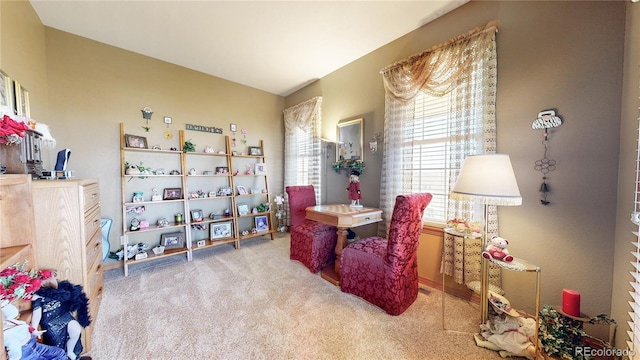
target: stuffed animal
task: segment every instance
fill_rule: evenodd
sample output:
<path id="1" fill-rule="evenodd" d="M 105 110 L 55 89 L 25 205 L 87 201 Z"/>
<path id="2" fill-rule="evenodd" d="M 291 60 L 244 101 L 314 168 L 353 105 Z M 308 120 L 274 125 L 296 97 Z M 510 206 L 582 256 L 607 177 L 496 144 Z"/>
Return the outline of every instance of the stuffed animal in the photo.
<path id="1" fill-rule="evenodd" d="M 511 262 L 513 260 L 513 256 L 509 254 L 509 252 L 506 248 L 508 244 L 508 240 L 497 236 L 493 236 L 489 241 L 489 243 L 486 248 L 482 253 L 482 256 L 487 259 L 492 259 L 499 260 L 507 262 Z"/>

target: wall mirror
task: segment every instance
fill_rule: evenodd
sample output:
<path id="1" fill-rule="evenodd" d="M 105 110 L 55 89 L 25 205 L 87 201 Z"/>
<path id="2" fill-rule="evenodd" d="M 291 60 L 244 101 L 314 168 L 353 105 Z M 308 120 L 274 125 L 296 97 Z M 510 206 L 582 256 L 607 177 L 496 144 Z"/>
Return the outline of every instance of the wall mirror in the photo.
<path id="1" fill-rule="evenodd" d="M 338 140 L 336 155 L 337 161 L 344 160 L 359 160 L 364 161 L 363 156 L 363 118 L 352 120 L 342 121 L 337 124 L 337 142 Z"/>

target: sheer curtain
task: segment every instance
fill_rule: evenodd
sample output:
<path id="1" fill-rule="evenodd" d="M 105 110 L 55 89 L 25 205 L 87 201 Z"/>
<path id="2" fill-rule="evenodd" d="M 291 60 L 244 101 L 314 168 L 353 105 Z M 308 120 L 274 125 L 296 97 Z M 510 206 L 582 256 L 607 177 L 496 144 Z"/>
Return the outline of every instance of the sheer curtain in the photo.
<path id="1" fill-rule="evenodd" d="M 497 70 L 495 35 L 497 31 L 497 22 L 493 21 L 425 51 L 390 65 L 381 70 L 385 89 L 385 110 L 383 168 L 380 205 L 383 211 L 384 221 L 380 224 L 379 233 L 384 236 L 391 216 L 396 195 L 405 193 L 412 180 L 401 177 L 406 162 L 419 161 L 406 155 L 413 144 L 405 140 L 405 133 L 415 114 L 415 97 L 422 92 L 437 97 L 451 94 L 447 121 L 450 133 L 454 135 L 447 145 L 446 163 L 448 188 L 453 186 L 463 159 L 470 154 L 495 153 L 495 105 Z M 477 218 L 475 204 L 447 201 L 448 218 L 454 217 L 472 219 Z M 495 233 L 497 228 L 497 212 L 494 206 L 490 211 L 488 233 Z"/>
<path id="2" fill-rule="evenodd" d="M 321 171 L 321 111 L 322 97 L 315 97 L 304 102 L 288 108 L 283 111 L 284 115 L 285 133 L 284 186 L 312 184 L 315 189 L 316 203 L 320 203 L 321 189 L 320 177 Z M 285 204 L 288 213 L 288 200 Z"/>

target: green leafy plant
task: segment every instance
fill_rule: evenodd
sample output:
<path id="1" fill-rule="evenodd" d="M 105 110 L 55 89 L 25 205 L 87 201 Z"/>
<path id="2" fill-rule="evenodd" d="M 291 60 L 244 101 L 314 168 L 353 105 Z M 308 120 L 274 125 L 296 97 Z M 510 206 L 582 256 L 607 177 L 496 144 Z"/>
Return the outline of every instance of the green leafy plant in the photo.
<path id="1" fill-rule="evenodd" d="M 539 334 L 538 336 L 544 350 L 547 355 L 554 355 L 564 359 L 588 359 L 584 355 L 574 354 L 574 349 L 579 346 L 582 346 L 582 338 L 587 335 L 583 330 L 580 321 L 572 319 L 561 314 L 549 305 L 544 305 L 540 312 Z"/>
<path id="2" fill-rule="evenodd" d="M 340 160 L 331 164 L 333 168 L 338 174 L 342 170 L 347 170 L 349 176 L 353 170 L 357 170 L 361 173 L 365 169 L 365 165 L 363 161 L 357 160 Z"/>
<path id="3" fill-rule="evenodd" d="M 183 152 L 195 152 L 195 144 L 190 141 L 192 140 L 186 140 L 183 147 Z"/>

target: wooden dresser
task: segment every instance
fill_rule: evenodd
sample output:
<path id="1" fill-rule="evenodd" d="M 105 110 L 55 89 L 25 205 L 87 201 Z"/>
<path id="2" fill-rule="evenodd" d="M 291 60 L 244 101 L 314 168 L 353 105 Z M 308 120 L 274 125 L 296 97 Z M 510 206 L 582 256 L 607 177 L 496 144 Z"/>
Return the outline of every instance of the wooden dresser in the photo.
<path id="1" fill-rule="evenodd" d="M 34 215 L 32 199 L 31 175 L 12 175 L 0 174 L 0 270 L 16 264 L 20 264 L 27 259 L 29 268 L 37 268 L 34 243 L 35 231 L 33 224 Z M 2 336 L 0 336 L 0 360 L 7 360 Z"/>
<path id="2" fill-rule="evenodd" d="M 80 180 L 71 179 L 67 180 L 33 180 L 32 187 L 36 234 L 36 259 L 39 267 L 57 270 L 59 280 L 67 280 L 74 284 L 82 285 L 89 299 L 92 324 L 84 330 L 82 340 L 85 352 L 91 351 L 91 336 L 103 290 L 102 240 L 99 183 L 97 179 L 88 179 Z"/>

